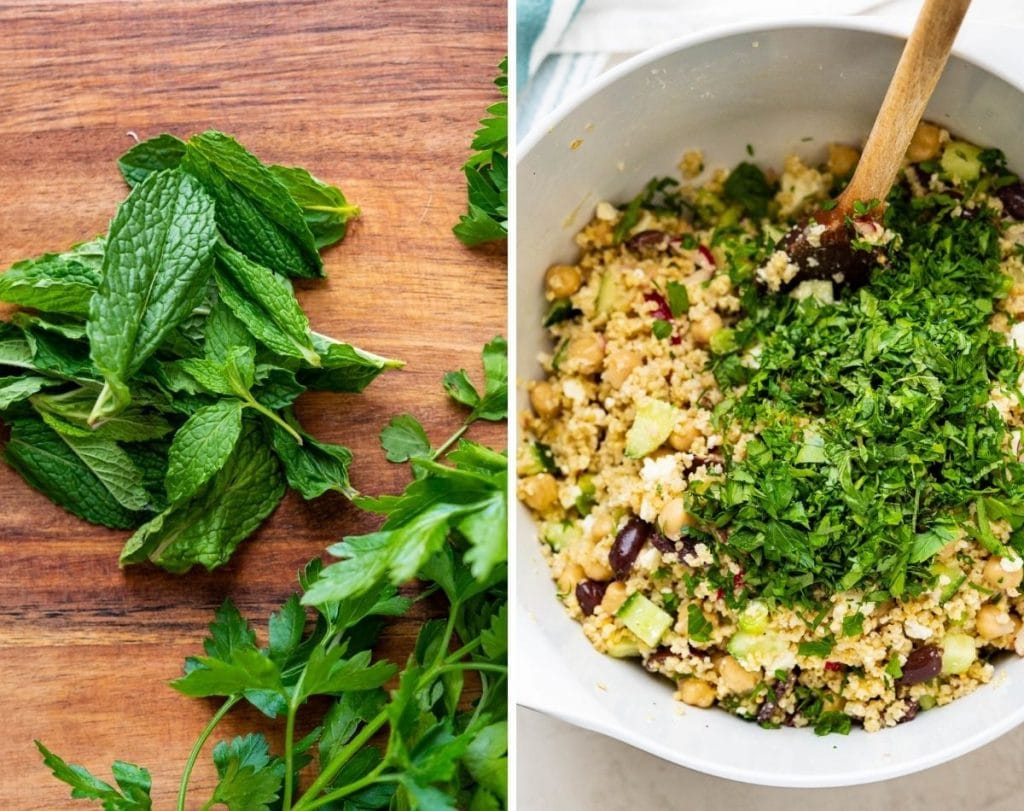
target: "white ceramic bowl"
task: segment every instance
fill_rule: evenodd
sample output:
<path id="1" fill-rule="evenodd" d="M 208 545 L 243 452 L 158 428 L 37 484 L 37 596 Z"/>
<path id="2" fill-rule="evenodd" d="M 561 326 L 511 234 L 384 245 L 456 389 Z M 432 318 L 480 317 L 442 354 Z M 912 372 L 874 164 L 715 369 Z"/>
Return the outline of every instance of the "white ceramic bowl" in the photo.
<path id="1" fill-rule="evenodd" d="M 746 156 L 745 145 L 753 143 L 759 163 L 777 166 L 791 152 L 820 160 L 826 142 L 864 140 L 903 46 L 899 27 L 860 19 L 816 20 L 737 27 L 672 43 L 619 66 L 525 140 L 518 167 L 517 226 L 517 373 L 520 381 L 538 377 L 537 352 L 548 348 L 542 328 L 542 276 L 549 263 L 574 260 L 573 234 L 589 219 L 598 200 L 627 200 L 653 175 L 673 174 L 683 151 L 700 146 L 709 166 L 731 166 Z M 808 730 L 767 731 L 720 711 L 681 710 L 668 681 L 648 674 L 636 663 L 597 654 L 559 604 L 528 513 L 518 508 L 515 633 L 520 667 L 514 687 L 517 702 L 626 742 L 681 765 L 726 778 L 765 785 L 798 787 L 851 785 L 904 775 L 959 756 L 997 737 L 1024 720 L 1024 660 L 1002 662 L 993 683 L 944 708 L 924 713 L 911 723 L 873 734 L 818 737 Z M 973 37 L 965 30 L 925 116 L 968 139 L 1005 150 L 1010 166 L 1024 171 L 1024 66 L 1019 43 L 989 35 Z"/>

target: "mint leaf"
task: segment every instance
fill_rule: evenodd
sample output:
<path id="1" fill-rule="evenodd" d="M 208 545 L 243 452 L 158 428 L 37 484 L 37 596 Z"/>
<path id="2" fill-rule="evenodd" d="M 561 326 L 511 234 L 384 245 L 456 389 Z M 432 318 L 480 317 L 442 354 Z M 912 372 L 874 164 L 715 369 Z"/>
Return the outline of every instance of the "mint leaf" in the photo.
<path id="1" fill-rule="evenodd" d="M 325 391 L 359 393 L 380 374 L 386 370 L 401 368 L 405 363 L 367 352 L 351 345 L 313 333 L 314 346 L 321 359 L 321 369 L 302 369 L 298 375 L 299 382 L 311 389 Z"/>
<path id="2" fill-rule="evenodd" d="M 6 410 L 16 403 L 26 400 L 46 387 L 57 383 L 49 378 L 36 376 L 16 377 L 5 376 L 0 378 L 0 411 Z"/>
<path id="3" fill-rule="evenodd" d="M 185 153 L 185 143 L 173 135 L 164 133 L 136 144 L 118 159 L 118 166 L 126 182 L 133 187 L 141 183 L 150 175 L 159 171 L 178 168 Z"/>
<path id="4" fill-rule="evenodd" d="M 393 417 L 387 426 L 380 432 L 380 443 L 389 461 L 397 463 L 404 462 L 416 457 L 428 457 L 431 452 L 431 445 L 424 429 L 420 422 L 409 413 Z"/>
<path id="5" fill-rule="evenodd" d="M 313 346 L 308 319 L 296 299 L 289 283 L 269 269 L 251 260 L 222 242 L 216 249 L 217 262 L 215 276 L 222 299 L 238 319 L 242 321 L 256 339 L 275 352 L 285 356 L 297 358 L 312 366 L 320 366 L 320 359 Z"/>
<path id="6" fill-rule="evenodd" d="M 89 312 L 90 300 L 98 287 L 100 278 L 99 268 L 89 257 L 89 251 L 96 249 L 102 258 L 103 240 L 97 240 L 63 254 L 48 254 L 32 259 L 16 263 L 0 276 L 0 300 L 46 312 L 85 315 Z"/>
<path id="7" fill-rule="evenodd" d="M 169 450 L 166 478 L 166 493 L 171 502 L 177 503 L 191 496 L 217 472 L 222 468 L 231 454 L 241 434 L 243 402 L 227 398 L 196 411 L 177 432 Z"/>
<path id="8" fill-rule="evenodd" d="M 87 328 L 92 359 L 107 383 L 93 410 L 94 423 L 125 409 L 131 398 L 127 382 L 176 325 L 182 322 L 203 297 L 211 268 L 211 254 L 216 239 L 213 202 L 191 176 L 177 171 L 155 173 L 144 180 L 118 209 L 107 240 L 100 287 L 91 301 Z"/>
<path id="9" fill-rule="evenodd" d="M 284 776 L 285 764 L 280 758 L 271 758 L 266 739 L 257 733 L 234 738 L 230 743 L 221 741 L 215 746 L 212 755 L 219 779 L 208 805 L 225 805 L 231 811 L 271 811 L 279 797 Z"/>
<path id="10" fill-rule="evenodd" d="M 126 509 L 135 512 L 143 510 L 148 506 L 149 496 L 140 483 L 141 476 L 128 454 L 113 441 L 97 436 L 66 435 L 58 432 L 65 443 L 117 502 Z"/>
<path id="11" fill-rule="evenodd" d="M 350 498 L 357 492 L 350 485 L 348 469 L 352 459 L 351 451 L 342 446 L 321 442 L 303 433 L 303 445 L 299 445 L 294 436 L 278 425 L 274 425 L 271 430 L 274 450 L 282 463 L 289 485 L 308 500 L 317 498 L 332 489 Z"/>
<path id="12" fill-rule="evenodd" d="M 98 427 L 90 427 L 88 421 L 90 412 L 99 392 L 99 385 L 92 384 L 57 394 L 41 394 L 32 398 L 32 405 L 45 419 L 49 416 L 59 420 L 59 425 L 47 420 L 55 429 L 67 435 L 92 436 L 115 441 L 138 442 L 162 438 L 173 431 L 173 426 L 166 418 L 141 404 L 130 406 L 118 415 L 107 418 Z"/>
<path id="13" fill-rule="evenodd" d="M 348 203 L 340 189 L 317 179 L 304 169 L 300 168 L 271 165 L 269 169 L 272 174 L 285 187 L 292 198 L 300 207 L 307 225 L 313 234 L 318 248 L 323 248 L 342 240 L 346 235 L 348 222 L 359 215 L 360 207 Z"/>
<path id="14" fill-rule="evenodd" d="M 296 277 L 323 277 L 323 266 L 314 237 L 299 206 L 272 171 L 231 137 L 215 131 L 209 131 L 192 137 L 187 143 L 183 167 L 198 178 L 216 202 L 217 223 L 224 238 L 235 248 L 262 265 Z"/>
<path id="15" fill-rule="evenodd" d="M 44 763 L 57 779 L 71 786 L 71 799 L 90 799 L 102 801 L 105 811 L 150 811 L 152 807 L 150 796 L 151 780 L 149 772 L 142 768 L 118 761 L 114 763 L 112 770 L 120 791 L 95 777 L 82 766 L 67 763 L 37 740 L 35 744 L 42 755 Z"/>
<path id="16" fill-rule="evenodd" d="M 127 541 L 121 555 L 121 564 L 137 563 L 147 559 L 172 572 L 184 572 L 197 563 L 211 570 L 225 563 L 239 543 L 250 535 L 276 507 L 284 493 L 284 483 L 276 457 L 270 448 L 258 423 L 246 419 L 243 425 L 242 435 L 225 465 L 192 497 L 167 509 L 145 524 Z"/>
<path id="17" fill-rule="evenodd" d="M 32 419 L 18 419 L 11 422 L 11 437 L 4 451 L 4 460 L 32 486 L 69 511 L 88 521 L 114 528 L 125 529 L 135 526 L 138 520 L 137 514 L 124 507 L 82 459 L 59 434 L 40 420 Z"/>
<path id="18" fill-rule="evenodd" d="M 667 285 L 667 299 L 671 313 L 673 318 L 677 318 L 687 313 L 690 306 L 688 291 L 685 285 L 681 283 L 673 281 L 669 281 Z"/>

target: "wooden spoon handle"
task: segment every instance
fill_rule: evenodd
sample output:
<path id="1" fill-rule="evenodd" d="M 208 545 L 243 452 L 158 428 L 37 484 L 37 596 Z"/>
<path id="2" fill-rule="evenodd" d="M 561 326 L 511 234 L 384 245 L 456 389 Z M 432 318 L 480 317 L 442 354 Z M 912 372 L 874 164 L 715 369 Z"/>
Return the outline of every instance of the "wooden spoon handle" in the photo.
<path id="1" fill-rule="evenodd" d="M 855 201 L 884 200 L 893 184 L 913 135 L 941 75 L 961 23 L 970 4 L 970 0 L 925 0 L 912 33 L 906 44 L 897 68 L 870 133 L 855 173 L 839 200 L 835 210 L 845 215 L 851 212 Z"/>

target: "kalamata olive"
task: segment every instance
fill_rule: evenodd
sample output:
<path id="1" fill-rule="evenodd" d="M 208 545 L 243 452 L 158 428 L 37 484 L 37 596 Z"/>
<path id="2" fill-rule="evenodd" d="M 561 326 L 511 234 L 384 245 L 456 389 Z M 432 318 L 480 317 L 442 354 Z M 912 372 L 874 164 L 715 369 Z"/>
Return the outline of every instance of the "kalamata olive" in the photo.
<path id="1" fill-rule="evenodd" d="M 942 653 L 939 647 L 934 645 L 927 645 L 913 649 L 902 667 L 902 675 L 897 683 L 907 686 L 923 683 L 939 675 L 942 667 Z"/>
<path id="2" fill-rule="evenodd" d="M 652 526 L 635 516 L 630 518 L 618 533 L 609 553 L 609 564 L 618 579 L 627 579 L 634 563 L 639 553 L 652 534 Z"/>
<path id="3" fill-rule="evenodd" d="M 920 705 L 918 701 L 913 699 L 907 699 L 905 703 L 905 712 L 901 719 L 896 723 L 901 724 L 912 721 L 917 715 L 920 709 Z"/>
<path id="4" fill-rule="evenodd" d="M 592 615 L 603 599 L 609 583 L 590 580 L 582 580 L 577 585 L 575 591 L 576 597 L 581 609 L 586 616 Z"/>
<path id="5" fill-rule="evenodd" d="M 652 532 L 650 539 L 652 545 L 664 554 L 674 553 L 678 551 L 677 544 L 666 536 L 659 530 Z"/>
<path id="6" fill-rule="evenodd" d="M 1024 220 L 1024 183 L 1018 182 L 1013 184 L 1003 187 L 995 191 L 995 196 L 997 196 L 1003 204 L 1004 210 L 1012 217 L 1017 220 Z"/>
<path id="7" fill-rule="evenodd" d="M 650 249 L 662 251 L 666 249 L 670 243 L 671 239 L 669 235 L 662 231 L 654 229 L 649 229 L 640 232 L 630 237 L 625 243 L 626 247 L 631 251 L 638 252 L 644 249 Z"/>

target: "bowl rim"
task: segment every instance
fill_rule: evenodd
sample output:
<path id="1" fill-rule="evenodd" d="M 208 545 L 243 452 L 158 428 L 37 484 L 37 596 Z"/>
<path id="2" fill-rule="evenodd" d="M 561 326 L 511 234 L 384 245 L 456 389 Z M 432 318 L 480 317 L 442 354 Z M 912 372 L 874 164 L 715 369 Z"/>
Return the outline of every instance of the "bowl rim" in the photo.
<path id="1" fill-rule="evenodd" d="M 552 716 L 572 725 L 618 740 L 669 762 L 721 778 L 768 787 L 819 788 L 861 785 L 905 776 L 952 760 L 992 741 L 1024 722 L 1024 703 L 997 722 L 989 725 L 945 748 L 902 759 L 890 765 L 838 772 L 826 770 L 813 774 L 760 770 L 753 764 L 733 765 L 703 758 L 698 751 L 681 751 L 629 727 L 577 712 L 572 704 L 559 703 L 538 690 L 523 690 L 523 679 L 512 679 L 511 697 L 517 705 Z M 539 118 L 518 143 L 517 172 L 549 133 L 581 106 L 625 76 L 678 51 L 737 36 L 805 28 L 864 32 L 905 40 L 912 23 L 887 18 L 843 16 L 798 16 L 767 17 L 715 27 L 678 37 L 631 57 L 592 80 L 584 89 Z M 992 53 L 962 41 L 954 47 L 952 55 L 1024 92 L 1024 74 L 1015 77 L 1002 61 L 998 48 Z M 525 626 L 525 607 L 518 602 L 512 625 L 516 646 L 520 637 L 520 622 Z M 514 512 L 517 534 L 523 522 L 533 522 L 521 503 Z M 992 25 L 965 23 L 963 31 L 993 29 Z M 518 274 L 514 272 L 510 280 L 513 304 Z M 513 444 L 519 437 L 518 424 L 510 425 Z M 987 689 L 999 689 L 999 685 L 989 683 Z M 514 581 L 518 582 L 518 555 Z"/>

